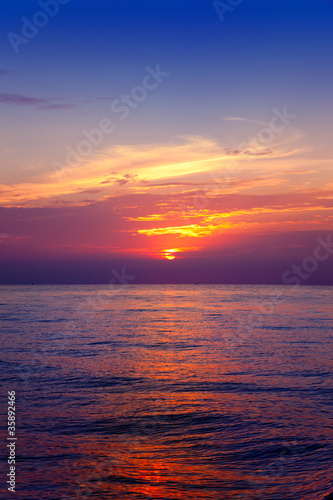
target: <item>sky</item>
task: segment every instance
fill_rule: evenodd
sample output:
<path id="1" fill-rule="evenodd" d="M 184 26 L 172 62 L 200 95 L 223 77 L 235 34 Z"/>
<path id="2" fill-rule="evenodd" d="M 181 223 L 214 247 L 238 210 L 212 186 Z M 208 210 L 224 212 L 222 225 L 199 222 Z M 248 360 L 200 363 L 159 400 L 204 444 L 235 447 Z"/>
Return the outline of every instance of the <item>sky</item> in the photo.
<path id="1" fill-rule="evenodd" d="M 333 197 L 332 151 L 333 79 L 333 1 L 239 0 L 220 1 L 196 0 L 162 0 L 156 1 L 106 0 L 7 0 L 0 3 L 0 105 L 1 109 L 0 158 L 0 284 L 49 283 L 269 283 L 297 285 L 333 285 L 332 247 Z"/>

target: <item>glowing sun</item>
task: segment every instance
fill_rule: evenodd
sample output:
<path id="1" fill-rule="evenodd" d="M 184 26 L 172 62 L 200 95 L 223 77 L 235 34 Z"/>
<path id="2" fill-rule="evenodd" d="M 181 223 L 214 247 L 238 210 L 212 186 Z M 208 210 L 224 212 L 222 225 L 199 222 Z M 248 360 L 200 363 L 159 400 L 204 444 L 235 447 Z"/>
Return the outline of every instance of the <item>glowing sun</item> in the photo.
<path id="1" fill-rule="evenodd" d="M 174 260 L 175 258 L 175 257 L 174 253 L 178 251 L 177 249 L 168 249 L 170 250 L 165 250 L 164 253 L 165 258 L 169 260 Z"/>

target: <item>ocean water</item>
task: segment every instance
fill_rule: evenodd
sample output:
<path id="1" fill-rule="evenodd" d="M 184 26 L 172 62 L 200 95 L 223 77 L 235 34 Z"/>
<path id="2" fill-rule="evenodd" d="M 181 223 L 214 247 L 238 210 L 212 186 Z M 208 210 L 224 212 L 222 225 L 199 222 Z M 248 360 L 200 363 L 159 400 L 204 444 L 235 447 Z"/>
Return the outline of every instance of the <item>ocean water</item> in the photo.
<path id="1" fill-rule="evenodd" d="M 130 285 L 122 286 L 0 286 L 1 320 L 1 415 L 7 412 L 7 391 L 16 391 L 16 494 L 6 492 L 8 453 L 6 449 L 7 430 L 5 417 L 1 418 L 2 441 L 1 498 L 34 499 L 126 499 L 320 500 L 333 489 L 332 460 L 333 455 L 332 392 L 333 287 L 241 286 Z"/>

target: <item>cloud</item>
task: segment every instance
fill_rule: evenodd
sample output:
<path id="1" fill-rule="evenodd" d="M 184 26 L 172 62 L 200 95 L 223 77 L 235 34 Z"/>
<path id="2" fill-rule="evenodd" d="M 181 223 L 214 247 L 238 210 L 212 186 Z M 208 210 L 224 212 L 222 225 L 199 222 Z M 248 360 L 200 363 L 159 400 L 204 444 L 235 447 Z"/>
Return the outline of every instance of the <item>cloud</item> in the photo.
<path id="1" fill-rule="evenodd" d="M 246 122 L 254 124 L 258 124 L 262 126 L 267 126 L 267 123 L 260 121 L 252 119 L 241 117 L 233 116 L 229 116 L 231 117 L 222 117 L 221 120 L 224 121 L 239 121 Z"/>
<path id="2" fill-rule="evenodd" d="M 308 174 L 318 174 L 318 170 L 296 170 L 294 171 L 288 171 L 288 174 L 296 175 L 303 174 L 301 175 Z"/>
<path id="3" fill-rule="evenodd" d="M 103 186 L 102 190 L 96 199 L 127 194 L 150 193 L 158 192 L 173 193 L 185 192 L 200 187 L 206 191 L 233 192 L 240 189 L 255 189 L 267 187 L 271 190 L 281 188 L 286 181 L 281 178 L 281 172 L 296 169 L 291 160 L 287 163 L 284 158 L 290 157 L 296 152 L 289 148 L 266 147 L 259 151 L 253 151 L 249 148 L 245 151 L 222 148 L 215 140 L 194 136 L 171 141 L 167 143 L 128 145 L 116 145 L 95 153 L 89 158 L 82 158 L 81 163 L 68 169 L 62 157 L 53 158 L 65 167 L 55 172 L 50 165 L 46 165 L 47 170 L 33 176 L 31 182 L 20 182 L 17 177 L 15 184 L 10 186 L 0 186 L 4 190 L 3 205 L 11 206 L 11 203 L 31 206 L 52 205 L 59 199 L 66 201 L 78 202 L 77 195 L 79 189 L 83 191 Z"/>
<path id="4" fill-rule="evenodd" d="M 221 168 L 220 163 L 232 156 L 214 142 L 203 138 L 193 137 L 186 140 L 163 144 L 147 144 L 134 146 L 128 145 L 117 145 L 97 153 L 90 159 L 82 159 L 81 164 L 68 169 L 64 168 L 60 184 L 58 177 L 51 170 L 47 173 L 33 186 L 15 184 L 21 193 L 30 191 L 30 196 L 51 196 L 68 194 L 73 192 L 73 184 L 78 188 L 87 188 L 98 185 L 104 185 L 109 191 L 119 187 L 137 190 L 151 189 L 143 183 L 143 181 L 151 183 L 170 183 L 183 181 L 193 183 L 192 179 L 188 180 L 186 176 L 195 176 L 199 175 L 206 176 L 208 171 L 214 168 Z M 117 172 L 117 176 L 113 177 L 111 172 Z M 59 158 L 60 163 L 63 158 Z"/>
<path id="5" fill-rule="evenodd" d="M 94 194 L 98 193 L 102 191 L 101 189 L 90 189 L 86 190 L 79 190 L 78 193 L 83 194 Z M 89 201 L 91 201 L 90 199 Z"/>
<path id="6" fill-rule="evenodd" d="M 328 228 L 332 218 L 332 200 L 320 199 L 320 193 L 307 193 L 296 195 L 292 193 L 281 195 L 262 195 L 258 196 L 240 195 L 218 196 L 209 200 L 208 209 L 201 209 L 193 207 L 193 201 L 189 198 L 179 195 L 183 202 L 183 209 L 179 211 L 180 202 L 177 211 L 177 203 L 170 197 L 169 202 L 158 210 L 153 206 L 150 215 L 145 207 L 145 216 L 124 217 L 124 219 L 137 223 L 138 233 L 150 236 L 157 236 L 174 234 L 183 237 L 202 237 L 215 234 L 224 234 L 228 231 L 250 233 L 259 228 L 263 231 L 275 229 L 279 230 L 288 224 L 289 228 L 304 229 L 310 227 L 324 229 Z M 181 221 L 186 221 L 186 225 L 179 225 Z"/>
<path id="7" fill-rule="evenodd" d="M 223 229 L 229 225 L 225 224 L 217 226 L 209 225 L 211 226 L 201 226 L 194 224 L 189 225 L 174 227 L 169 227 L 146 229 L 138 230 L 138 234 L 144 234 L 148 236 L 164 235 L 169 234 L 179 235 L 181 237 L 201 237 L 206 236 L 211 234 L 218 229 Z"/>
<path id="8" fill-rule="evenodd" d="M 247 119 L 242 117 L 224 117 L 223 116 L 222 121 L 247 121 Z"/>
<path id="9" fill-rule="evenodd" d="M 4 69 L 1 69 L 0 67 L 0 77 L 3 76 L 5 76 L 12 73 L 12 71 Z"/>
<path id="10" fill-rule="evenodd" d="M 60 99 L 47 99 L 29 96 L 21 94 L 0 93 L 0 103 L 25 106 L 33 106 L 40 110 L 51 110 L 72 109 L 77 107 L 83 104 L 87 104 L 89 101 L 71 102 L 53 102 Z"/>
<path id="11" fill-rule="evenodd" d="M 34 105 L 45 104 L 47 101 L 38 98 L 30 97 L 24 95 L 16 94 L 4 93 L 0 93 L 0 102 L 6 103 L 8 104 L 29 105 Z"/>
<path id="12" fill-rule="evenodd" d="M 60 103 L 58 104 L 50 104 L 43 106 L 42 106 L 38 109 L 43 110 L 53 110 L 72 109 L 77 107 L 79 105 L 75 103 Z"/>

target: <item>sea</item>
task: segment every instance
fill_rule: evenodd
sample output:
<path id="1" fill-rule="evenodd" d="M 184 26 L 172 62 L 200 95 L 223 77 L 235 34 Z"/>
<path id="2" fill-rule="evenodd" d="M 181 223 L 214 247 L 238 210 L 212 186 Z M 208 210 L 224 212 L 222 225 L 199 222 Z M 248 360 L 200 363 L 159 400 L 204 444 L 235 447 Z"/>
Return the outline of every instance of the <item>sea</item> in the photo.
<path id="1" fill-rule="evenodd" d="M 333 287 L 237 285 L 130 285 L 68 285 L 0 286 L 1 358 L 1 498 L 31 499 L 204 500 L 322 500 L 333 488 L 333 347 Z M 15 398 L 15 441 L 8 435 L 7 422 L 8 393 Z M 11 443 L 15 456 L 15 492 L 8 491 L 10 447 Z"/>

